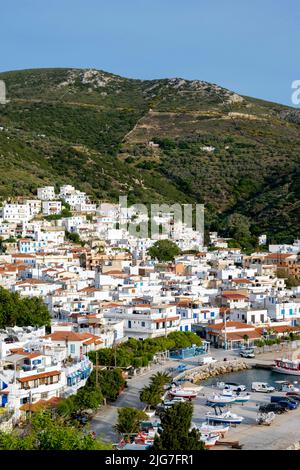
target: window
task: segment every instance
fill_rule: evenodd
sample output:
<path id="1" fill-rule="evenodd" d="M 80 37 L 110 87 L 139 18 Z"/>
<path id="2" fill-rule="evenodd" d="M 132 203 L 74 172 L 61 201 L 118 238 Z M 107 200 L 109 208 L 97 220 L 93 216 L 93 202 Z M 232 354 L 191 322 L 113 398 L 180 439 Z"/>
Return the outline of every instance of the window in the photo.
<path id="1" fill-rule="evenodd" d="M 128 328 L 132 328 L 131 322 L 129 319 L 128 324 Z"/>
<path id="2" fill-rule="evenodd" d="M 71 344 L 70 347 L 70 353 L 73 354 L 75 353 L 75 344 Z"/>
<path id="3" fill-rule="evenodd" d="M 141 326 L 144 327 L 145 327 L 145 322 L 141 322 Z"/>

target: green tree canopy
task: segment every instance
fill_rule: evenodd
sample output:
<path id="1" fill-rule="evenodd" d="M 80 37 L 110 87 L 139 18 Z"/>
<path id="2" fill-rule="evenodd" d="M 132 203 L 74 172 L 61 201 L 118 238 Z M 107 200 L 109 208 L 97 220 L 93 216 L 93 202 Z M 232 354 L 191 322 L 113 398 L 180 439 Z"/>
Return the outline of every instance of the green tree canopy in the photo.
<path id="1" fill-rule="evenodd" d="M 194 429 L 190 432 L 193 412 L 193 405 L 189 403 L 179 403 L 162 413 L 161 418 L 162 431 L 161 435 L 156 437 L 154 443 L 154 450 L 181 451 L 200 450 L 204 450 L 204 445 L 200 440 L 200 433 Z"/>
<path id="2" fill-rule="evenodd" d="M 5 328 L 9 326 L 37 326 L 50 325 L 51 317 L 47 307 L 39 297 L 27 297 L 21 298 L 19 294 L 15 292 L 11 292 L 0 286 L 0 328 Z"/>
<path id="3" fill-rule="evenodd" d="M 102 443 L 99 439 L 95 439 L 92 435 L 80 430 L 76 427 L 66 423 L 61 417 L 52 415 L 50 411 L 42 411 L 33 414 L 29 423 L 21 435 L 19 429 L 10 433 L 6 433 L 0 432 L 0 450 L 111 450 L 111 445 Z"/>
<path id="4" fill-rule="evenodd" d="M 163 262 L 172 261 L 174 258 L 180 254 L 180 250 L 178 246 L 173 242 L 169 240 L 160 240 L 156 242 L 155 242 L 153 246 L 148 250 L 148 254 L 153 258 L 158 260 L 159 261 Z"/>
<path id="5" fill-rule="evenodd" d="M 140 421 L 148 419 L 147 414 L 141 410 L 136 409 L 134 408 L 126 407 L 124 408 L 118 409 L 118 416 L 117 423 L 115 429 L 118 433 L 126 435 L 136 433 L 138 433 L 139 429 L 139 425 Z"/>

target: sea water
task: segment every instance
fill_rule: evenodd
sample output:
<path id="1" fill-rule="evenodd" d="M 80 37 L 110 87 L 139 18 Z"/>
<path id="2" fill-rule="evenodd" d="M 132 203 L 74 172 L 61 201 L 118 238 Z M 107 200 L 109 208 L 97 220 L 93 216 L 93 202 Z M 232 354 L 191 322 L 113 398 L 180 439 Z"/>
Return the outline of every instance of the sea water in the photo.
<path id="1" fill-rule="evenodd" d="M 287 375 L 274 372 L 270 370 L 260 369 L 252 369 L 246 370 L 238 372 L 229 373 L 201 381 L 201 385 L 210 386 L 216 386 L 218 382 L 230 382 L 235 383 L 242 384 L 246 386 L 248 391 L 250 391 L 252 382 L 265 382 L 279 390 L 280 384 L 275 382 L 282 381 L 287 381 L 291 383 L 300 388 L 300 376 Z"/>

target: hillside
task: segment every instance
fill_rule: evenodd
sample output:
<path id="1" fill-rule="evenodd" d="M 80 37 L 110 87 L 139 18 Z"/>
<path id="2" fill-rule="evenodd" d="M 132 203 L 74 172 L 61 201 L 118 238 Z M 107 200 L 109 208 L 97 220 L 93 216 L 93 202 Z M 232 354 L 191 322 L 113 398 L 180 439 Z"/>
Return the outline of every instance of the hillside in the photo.
<path id="1" fill-rule="evenodd" d="M 127 79 L 101 71 L 74 69 L 38 69 L 1 73 L 0 79 L 5 80 L 9 103 L 0 107 L 0 125 L 3 129 L 0 133 L 0 198 L 33 193 L 38 185 L 72 183 L 96 198 L 117 201 L 120 192 L 128 194 L 130 202 L 204 202 L 206 206 L 206 223 L 213 229 L 223 228 L 225 234 L 241 239 L 251 239 L 249 231 L 255 235 L 266 231 L 273 240 L 288 241 L 300 234 L 300 218 L 298 209 L 300 205 L 300 111 L 276 104 L 241 96 L 216 85 L 201 81 L 190 81 L 177 78 L 146 81 Z M 149 147 L 148 141 L 153 141 L 160 146 Z"/>

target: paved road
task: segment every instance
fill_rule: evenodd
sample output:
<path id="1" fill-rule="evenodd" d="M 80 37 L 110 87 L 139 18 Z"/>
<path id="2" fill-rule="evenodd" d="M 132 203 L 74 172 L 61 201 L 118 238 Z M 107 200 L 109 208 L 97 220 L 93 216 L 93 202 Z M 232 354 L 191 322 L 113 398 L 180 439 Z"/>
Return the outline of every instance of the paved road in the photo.
<path id="1" fill-rule="evenodd" d="M 166 361 L 162 364 L 154 367 L 149 371 L 142 375 L 138 375 L 128 380 L 128 387 L 113 404 L 101 408 L 92 420 L 91 423 L 91 431 L 93 431 L 105 441 L 113 441 L 115 442 L 118 437 L 113 428 L 117 421 L 117 414 L 118 408 L 127 407 L 132 407 L 142 409 L 143 405 L 139 399 L 139 394 L 141 389 L 148 384 L 151 376 L 158 371 L 162 372 L 171 367 L 175 367 L 180 363 L 185 363 L 188 368 L 196 367 L 200 357 L 196 357 L 183 360 L 184 361 Z M 217 359 L 221 360 L 225 357 L 231 357 L 236 356 L 236 353 L 232 351 L 225 351 L 221 349 L 211 350 L 211 355 Z"/>

